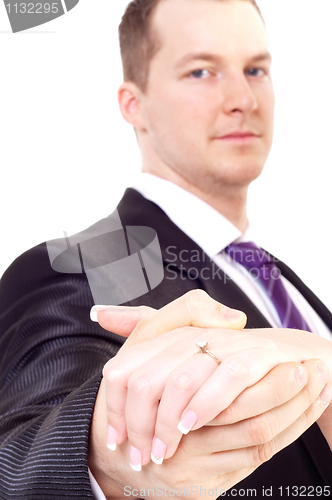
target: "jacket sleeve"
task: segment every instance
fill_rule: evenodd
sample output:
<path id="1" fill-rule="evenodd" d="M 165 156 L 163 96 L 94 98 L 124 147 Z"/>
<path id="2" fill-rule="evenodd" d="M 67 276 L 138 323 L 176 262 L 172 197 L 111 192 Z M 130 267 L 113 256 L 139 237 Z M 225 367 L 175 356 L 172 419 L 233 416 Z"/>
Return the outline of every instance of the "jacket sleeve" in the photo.
<path id="1" fill-rule="evenodd" d="M 88 471 L 87 455 L 90 424 L 96 397 L 101 379 L 101 369 L 109 358 L 115 355 L 122 342 L 121 338 L 90 321 L 89 314 L 93 301 L 85 275 L 56 273 L 50 266 L 46 245 L 42 244 L 27 252 L 17 259 L 4 274 L 0 282 L 0 499 L 24 500 L 93 498 Z"/>

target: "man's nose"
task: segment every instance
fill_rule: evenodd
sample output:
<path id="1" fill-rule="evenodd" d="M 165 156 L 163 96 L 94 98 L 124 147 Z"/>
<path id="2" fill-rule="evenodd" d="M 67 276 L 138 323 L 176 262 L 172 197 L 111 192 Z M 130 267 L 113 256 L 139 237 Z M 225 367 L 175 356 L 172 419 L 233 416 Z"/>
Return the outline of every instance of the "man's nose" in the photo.
<path id="1" fill-rule="evenodd" d="M 227 80 L 224 82 L 223 95 L 224 97 L 223 102 L 224 112 L 228 114 L 239 113 L 250 114 L 258 108 L 258 105 L 256 97 L 253 92 L 249 82 L 245 74 L 234 74 L 228 76 Z"/>

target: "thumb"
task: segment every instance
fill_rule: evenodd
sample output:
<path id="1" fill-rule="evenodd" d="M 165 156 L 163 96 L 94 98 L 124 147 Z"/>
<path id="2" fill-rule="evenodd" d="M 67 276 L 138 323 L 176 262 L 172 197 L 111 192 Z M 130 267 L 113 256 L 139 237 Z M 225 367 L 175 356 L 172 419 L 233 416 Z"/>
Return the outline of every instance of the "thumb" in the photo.
<path id="1" fill-rule="evenodd" d="M 93 321 L 98 321 L 102 327 L 119 335 L 131 338 L 125 343 L 126 348 L 135 343 L 146 341 L 156 337 L 168 331 L 183 327 L 191 326 L 201 328 L 225 328 L 233 330 L 242 330 L 245 326 L 247 319 L 243 312 L 229 308 L 209 297 L 207 293 L 201 290 L 193 290 L 158 310 L 145 306 L 136 307 L 114 306 L 94 306 L 91 311 L 90 316 Z"/>
<path id="2" fill-rule="evenodd" d="M 120 306 L 109 306 L 95 305 L 90 312 L 90 317 L 93 322 L 98 322 L 104 329 L 125 337 L 129 337 L 129 336 L 136 326 L 142 319 L 153 316 L 157 311 L 154 309 L 147 306 L 132 307 Z"/>

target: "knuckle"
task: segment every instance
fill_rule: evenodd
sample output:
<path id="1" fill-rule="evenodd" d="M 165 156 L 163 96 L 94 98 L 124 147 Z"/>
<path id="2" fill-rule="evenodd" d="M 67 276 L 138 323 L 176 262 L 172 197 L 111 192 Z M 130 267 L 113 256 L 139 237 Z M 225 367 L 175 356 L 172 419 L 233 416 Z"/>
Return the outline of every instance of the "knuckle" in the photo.
<path id="1" fill-rule="evenodd" d="M 267 462 L 276 454 L 277 450 L 277 448 L 275 440 L 272 440 L 265 444 L 254 447 L 253 458 L 253 465 L 256 467 L 261 465 L 266 462 Z"/>
<path id="2" fill-rule="evenodd" d="M 275 426 L 271 414 L 265 414 L 260 416 L 249 419 L 248 424 L 248 431 L 249 437 L 253 445 L 263 445 L 267 443 L 273 439 L 275 435 Z"/>
<path id="3" fill-rule="evenodd" d="M 137 396 L 139 397 L 143 397 L 151 393 L 152 385 L 150 378 L 146 376 L 146 374 L 139 373 L 135 373 L 129 378 L 128 383 L 128 392 L 132 393 Z"/>
<path id="4" fill-rule="evenodd" d="M 128 439 L 131 445 L 143 452 L 144 448 L 146 444 L 143 438 L 142 440 L 142 435 L 140 431 L 141 430 L 135 430 L 132 428 L 128 426 L 127 431 Z"/>
<path id="5" fill-rule="evenodd" d="M 300 395 L 302 399 L 302 405 L 307 409 L 308 409 L 318 395 L 320 393 L 315 390 L 314 392 L 313 392 L 311 387 L 306 386 L 301 390 Z"/>
<path id="6" fill-rule="evenodd" d="M 272 409 L 280 405 L 285 402 L 285 386 L 284 384 L 278 385 L 280 384 L 276 384 L 273 386 L 273 390 L 269 391 L 268 398 L 269 396 L 269 405 Z M 287 387 L 292 387 L 291 382 L 290 380 L 287 385 Z"/>
<path id="7" fill-rule="evenodd" d="M 185 294 L 185 302 L 190 316 L 194 315 L 196 310 L 199 310 L 206 301 L 208 297 L 208 294 L 204 291 L 200 289 L 195 289 L 197 290 L 192 290 Z"/>
<path id="8" fill-rule="evenodd" d="M 179 392 L 186 392 L 191 391 L 189 390 L 193 388 L 195 382 L 195 378 L 192 373 L 186 370 L 177 370 L 179 371 L 174 371 L 170 374 L 169 379 L 169 383 L 172 388 Z"/>
<path id="9" fill-rule="evenodd" d="M 108 406 L 107 410 L 107 414 L 109 421 L 115 424 L 120 425 L 125 424 L 125 419 L 122 411 L 118 408 L 116 408 Z"/>
<path id="10" fill-rule="evenodd" d="M 247 362 L 242 359 L 238 357 L 234 357 L 234 358 L 227 360 L 223 363 L 223 369 L 226 371 L 227 375 L 238 380 L 242 380 L 247 378 L 249 376 L 250 372 L 250 367 Z"/>
<path id="11" fill-rule="evenodd" d="M 271 351 L 272 351 L 272 353 L 278 352 L 280 351 L 279 346 L 275 341 L 271 339 L 265 338 L 263 347 Z"/>
<path id="12" fill-rule="evenodd" d="M 133 421 L 129 421 L 127 424 L 127 433 L 128 439 L 131 445 L 132 445 L 138 449 L 144 454 L 144 450 L 145 451 L 150 449 L 153 437 L 153 429 L 146 429 L 145 423 L 144 421 L 140 422 L 136 419 Z"/>
<path id="13" fill-rule="evenodd" d="M 174 435 L 174 431 L 175 427 L 169 423 L 166 423 L 168 422 L 162 420 L 158 420 L 155 430 L 155 435 L 159 436 L 163 441 L 163 438 L 167 438 L 168 443 L 170 441 L 169 437 Z"/>
<path id="14" fill-rule="evenodd" d="M 301 419 L 303 423 L 303 427 L 306 429 L 312 425 L 320 416 L 324 410 L 324 406 L 321 404 L 321 400 L 318 399 L 312 403 L 303 413 Z"/>
<path id="15" fill-rule="evenodd" d="M 107 384 L 112 384 L 117 383 L 118 385 L 121 381 L 122 377 L 122 371 L 118 366 L 115 359 L 113 358 L 104 366 L 103 373 L 103 377 L 105 380 Z"/>

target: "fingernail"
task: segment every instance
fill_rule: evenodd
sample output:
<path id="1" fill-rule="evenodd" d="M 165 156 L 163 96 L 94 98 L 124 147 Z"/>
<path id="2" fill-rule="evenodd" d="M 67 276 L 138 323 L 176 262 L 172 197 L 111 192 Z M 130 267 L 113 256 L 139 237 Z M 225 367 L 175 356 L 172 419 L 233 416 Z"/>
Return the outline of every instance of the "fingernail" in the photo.
<path id="1" fill-rule="evenodd" d="M 96 305 L 92 307 L 90 311 L 90 317 L 91 321 L 96 322 L 98 322 L 97 316 L 97 312 L 103 310 L 107 308 L 109 306 L 103 305 Z"/>
<path id="2" fill-rule="evenodd" d="M 178 429 L 181 433 L 186 434 L 190 431 L 197 421 L 198 419 L 198 415 L 197 417 L 196 413 L 191 410 L 189 410 L 181 421 L 178 425 Z"/>
<path id="3" fill-rule="evenodd" d="M 324 363 L 320 362 L 319 361 L 316 365 L 317 372 L 323 383 L 324 384 L 326 383 L 328 378 L 329 372 L 327 367 Z"/>
<path id="4" fill-rule="evenodd" d="M 107 448 L 113 451 L 117 450 L 116 449 L 117 442 L 118 436 L 117 432 L 112 426 L 108 426 L 107 435 Z"/>
<path id="5" fill-rule="evenodd" d="M 141 471 L 142 454 L 141 453 L 138 449 L 132 446 L 130 446 L 130 467 L 135 471 Z"/>
<path id="6" fill-rule="evenodd" d="M 332 398 L 332 388 L 330 385 L 326 385 L 320 395 L 320 398 L 324 404 L 329 404 Z"/>
<path id="7" fill-rule="evenodd" d="M 303 387 L 306 385 L 307 381 L 307 373 L 302 366 L 298 366 L 295 371 L 295 377 L 299 386 L 302 387 Z"/>
<path id="8" fill-rule="evenodd" d="M 166 452 L 166 446 L 162 441 L 155 437 L 153 441 L 153 444 L 151 454 L 151 460 L 155 463 L 159 465 L 161 465 L 165 456 Z"/>
<path id="9" fill-rule="evenodd" d="M 224 318 L 228 323 L 235 324 L 245 319 L 245 315 L 243 312 L 226 307 L 223 310 L 223 316 Z"/>

